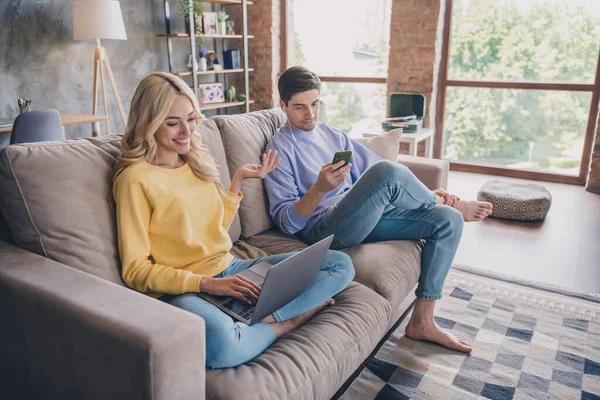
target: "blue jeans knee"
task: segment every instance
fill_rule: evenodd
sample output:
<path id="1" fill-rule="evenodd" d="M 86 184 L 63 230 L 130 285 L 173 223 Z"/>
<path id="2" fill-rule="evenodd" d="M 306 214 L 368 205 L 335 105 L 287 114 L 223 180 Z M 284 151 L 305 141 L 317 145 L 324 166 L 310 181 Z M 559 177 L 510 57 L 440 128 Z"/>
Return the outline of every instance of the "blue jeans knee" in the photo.
<path id="1" fill-rule="evenodd" d="M 449 229 L 450 233 L 454 236 L 461 238 L 464 227 L 464 218 L 461 212 L 454 208 L 448 206 L 443 208 L 444 212 L 443 212 L 447 222 L 444 226 L 445 229 Z"/>
<path id="2" fill-rule="evenodd" d="M 331 262 L 333 264 L 338 276 L 339 287 L 339 291 L 343 290 L 353 279 L 355 275 L 355 271 L 353 263 L 350 257 L 346 253 L 339 251 L 333 250 L 328 251 L 326 260 Z"/>
<path id="3" fill-rule="evenodd" d="M 410 170 L 404 165 L 387 160 L 380 160 L 375 163 L 369 168 L 366 170 L 364 175 L 368 176 L 370 181 L 372 180 L 379 183 L 388 181 L 389 182 L 397 182 L 395 183 L 403 182 L 404 178 L 407 174 L 411 174 Z"/>

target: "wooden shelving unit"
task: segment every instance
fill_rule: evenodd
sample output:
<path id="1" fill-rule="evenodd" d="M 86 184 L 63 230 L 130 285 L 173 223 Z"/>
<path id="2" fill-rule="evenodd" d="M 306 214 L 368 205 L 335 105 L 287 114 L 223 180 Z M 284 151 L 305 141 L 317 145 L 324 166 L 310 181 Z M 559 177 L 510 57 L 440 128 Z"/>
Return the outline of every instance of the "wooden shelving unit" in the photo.
<path id="1" fill-rule="evenodd" d="M 206 3 L 222 5 L 221 10 L 224 10 L 223 6 L 237 6 L 241 7 L 242 17 L 242 34 L 230 35 L 208 34 L 194 34 L 171 32 L 171 17 L 170 2 L 175 0 L 163 0 L 164 4 L 165 22 L 165 33 L 158 34 L 157 36 L 166 38 L 167 44 L 169 72 L 173 73 L 181 77 L 192 77 L 192 87 L 197 98 L 198 96 L 198 76 L 215 76 L 218 82 L 221 75 L 223 79 L 224 90 L 226 90 L 227 82 L 227 76 L 231 74 L 244 74 L 244 92 L 246 96 L 246 100 L 241 102 L 231 102 L 208 104 L 200 108 L 203 110 L 219 110 L 234 107 L 245 106 L 245 112 L 250 112 L 250 104 L 254 103 L 249 97 L 249 73 L 255 70 L 248 67 L 248 40 L 255 37 L 248 34 L 248 19 L 247 6 L 253 4 L 253 1 L 243 0 L 202 0 Z M 188 38 L 190 46 L 190 52 L 193 58 L 193 62 L 196 63 L 196 38 L 210 39 L 214 41 L 213 49 L 217 50 L 217 40 L 220 41 L 222 49 L 226 51 L 226 44 L 228 39 L 242 39 L 243 45 L 242 53 L 243 57 L 243 61 L 242 68 L 229 70 L 215 71 L 212 70 L 200 72 L 196 71 L 185 71 L 175 72 L 173 66 L 173 40 L 180 38 Z M 190 12 L 189 25 L 189 32 L 195 32 L 194 26 L 195 22 L 193 16 Z"/>
<path id="2" fill-rule="evenodd" d="M 217 103 L 207 104 L 199 108 L 202 110 L 210 110 L 222 108 L 227 108 L 241 106 L 245 105 L 246 103 L 251 104 L 255 103 L 252 99 L 248 101 L 233 102 Z"/>
<path id="3" fill-rule="evenodd" d="M 201 76 L 204 75 L 228 74 L 244 73 L 244 69 L 227 69 L 229 70 L 216 71 L 212 70 L 203 72 L 196 72 L 196 74 Z M 183 71 L 181 72 L 173 72 L 173 74 L 180 76 L 188 76 L 192 75 L 192 71 Z M 249 73 L 250 72 L 254 72 L 254 68 L 248 68 Z"/>
<path id="4" fill-rule="evenodd" d="M 211 0 L 213 1 L 208 0 L 207 2 L 224 5 L 237 5 L 242 4 L 242 1 L 240 0 Z M 248 6 L 249 5 L 251 5 L 254 3 L 251 1 L 247 1 Z"/>
<path id="5" fill-rule="evenodd" d="M 193 36 L 198 38 L 217 39 L 242 39 L 245 37 L 242 35 L 229 35 L 207 34 L 197 34 Z M 189 38 L 191 34 L 183 33 L 173 33 L 169 34 L 159 34 L 156 36 L 160 37 L 183 38 Z M 248 39 L 252 39 L 255 37 L 252 35 L 248 35 Z"/>

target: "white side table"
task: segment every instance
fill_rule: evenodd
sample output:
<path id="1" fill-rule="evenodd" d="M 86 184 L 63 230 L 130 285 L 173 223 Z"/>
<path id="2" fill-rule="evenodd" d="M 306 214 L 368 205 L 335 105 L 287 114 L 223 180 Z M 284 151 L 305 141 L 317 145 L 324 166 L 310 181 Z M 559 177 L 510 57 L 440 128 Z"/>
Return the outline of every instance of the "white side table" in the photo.
<path id="1" fill-rule="evenodd" d="M 409 147 L 409 155 L 417 156 L 418 145 L 421 141 L 425 141 L 425 149 L 424 153 L 427 158 L 433 158 L 433 135 L 434 131 L 433 128 L 423 128 L 418 131 L 414 133 L 402 133 L 400 143 L 408 143 Z M 378 136 L 386 132 L 382 130 L 377 131 L 373 131 L 365 132 L 363 134 L 364 137 L 369 137 Z"/>

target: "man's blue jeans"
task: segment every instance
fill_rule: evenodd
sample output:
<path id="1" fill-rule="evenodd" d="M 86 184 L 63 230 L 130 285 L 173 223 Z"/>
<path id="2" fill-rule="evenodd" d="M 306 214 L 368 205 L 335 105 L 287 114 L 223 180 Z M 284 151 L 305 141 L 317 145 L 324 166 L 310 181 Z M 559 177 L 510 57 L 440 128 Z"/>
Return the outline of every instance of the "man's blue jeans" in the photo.
<path id="1" fill-rule="evenodd" d="M 269 347 L 276 339 L 273 331 L 268 323 L 259 323 L 249 326 L 240 322 L 236 322 L 228 315 L 212 304 L 201 298 L 195 293 L 188 293 L 179 296 L 165 294 L 159 299 L 170 304 L 201 316 L 205 320 L 206 338 L 206 365 L 210 368 L 225 368 L 239 365 L 253 359 Z M 278 323 L 295 317 L 318 306 L 345 288 L 352 280 L 354 276 L 354 269 L 351 259 L 344 253 L 336 251 L 329 251 L 313 286 L 305 292 L 277 311 L 272 314 Z M 214 278 L 221 278 L 239 273 L 260 261 L 266 261 L 273 265 L 289 257 L 295 253 L 283 254 L 248 260 L 234 259 L 227 269 Z"/>
<path id="2" fill-rule="evenodd" d="M 451 266 L 461 237 L 464 223 L 462 214 L 457 210 L 447 205 L 436 205 L 436 195 L 421 183 L 406 166 L 388 161 L 379 161 L 370 167 L 358 180 L 342 199 L 326 210 L 315 226 L 306 234 L 301 237 L 309 243 L 314 243 L 332 234 L 336 235 L 331 248 L 339 249 L 353 246 L 365 242 L 373 242 L 391 240 L 424 240 L 421 263 L 421 272 L 416 293 L 417 297 L 428 300 L 437 300 L 441 298 L 444 281 Z"/>

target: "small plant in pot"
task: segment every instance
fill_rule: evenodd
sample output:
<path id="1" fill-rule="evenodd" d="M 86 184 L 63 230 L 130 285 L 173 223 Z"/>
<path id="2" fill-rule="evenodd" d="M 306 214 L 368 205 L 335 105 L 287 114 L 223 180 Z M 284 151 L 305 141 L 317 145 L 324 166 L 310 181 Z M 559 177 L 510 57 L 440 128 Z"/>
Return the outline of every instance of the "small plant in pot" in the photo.
<path id="1" fill-rule="evenodd" d="M 185 28 L 187 34 L 191 34 L 190 29 L 190 22 L 189 17 L 190 11 L 194 16 L 194 20 L 195 34 L 202 34 L 202 23 L 200 18 L 203 14 L 203 1 L 201 0 L 183 0 L 179 0 L 180 12 L 185 22 Z"/>
<path id="2" fill-rule="evenodd" d="M 226 35 L 227 31 L 226 22 L 229 17 L 229 16 L 225 11 L 221 11 L 217 13 L 218 27 L 218 34 L 221 35 Z"/>

